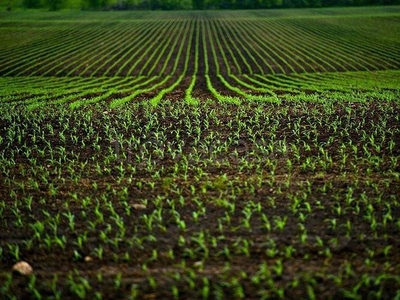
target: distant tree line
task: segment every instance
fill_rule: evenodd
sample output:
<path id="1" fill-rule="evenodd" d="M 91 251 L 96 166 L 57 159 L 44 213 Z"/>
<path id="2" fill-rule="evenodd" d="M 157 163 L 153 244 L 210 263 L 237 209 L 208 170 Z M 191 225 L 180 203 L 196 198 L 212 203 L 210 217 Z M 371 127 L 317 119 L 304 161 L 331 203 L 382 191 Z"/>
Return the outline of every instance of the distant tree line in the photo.
<path id="1" fill-rule="evenodd" d="M 122 9 L 139 9 L 162 10 L 168 10 L 191 9 L 199 10 L 206 9 L 255 9 L 278 8 L 314 7 L 343 6 L 383 5 L 389 5 L 400 4 L 400 0 L 117 0 L 113 3 L 109 3 L 112 7 Z M 106 0 L 84 0 L 95 2 L 108 1 Z"/>
<path id="2" fill-rule="evenodd" d="M 49 9 L 50 10 L 55 11 L 65 7 L 66 1 L 64 0 L 23 0 L 22 5 L 26 8 L 40 8 L 45 7 Z"/>
<path id="3" fill-rule="evenodd" d="M 400 4 L 400 0 L 76 0 L 80 2 L 80 8 L 87 10 L 184 10 L 193 9 L 197 10 L 210 9 L 256 9 L 279 8 L 314 7 L 343 6 L 385 5 Z M 26 8 L 41 8 L 46 7 L 52 10 L 58 10 L 67 7 L 70 0 L 23 0 L 23 6 Z"/>

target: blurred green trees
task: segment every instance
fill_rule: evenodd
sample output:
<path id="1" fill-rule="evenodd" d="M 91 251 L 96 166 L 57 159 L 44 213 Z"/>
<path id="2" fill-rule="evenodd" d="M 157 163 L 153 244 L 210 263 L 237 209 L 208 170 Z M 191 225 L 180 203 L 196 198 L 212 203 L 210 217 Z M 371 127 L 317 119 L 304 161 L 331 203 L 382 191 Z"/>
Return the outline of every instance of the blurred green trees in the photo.
<path id="1" fill-rule="evenodd" d="M 179 10 L 196 9 L 194 10 L 211 9 L 255 9 L 278 8 L 313 7 L 344 6 L 381 5 L 400 5 L 400 0 L 22 0 L 23 7 L 28 8 L 47 8 L 50 10 L 58 10 L 62 8 L 75 8 L 79 7 L 88 10 Z"/>

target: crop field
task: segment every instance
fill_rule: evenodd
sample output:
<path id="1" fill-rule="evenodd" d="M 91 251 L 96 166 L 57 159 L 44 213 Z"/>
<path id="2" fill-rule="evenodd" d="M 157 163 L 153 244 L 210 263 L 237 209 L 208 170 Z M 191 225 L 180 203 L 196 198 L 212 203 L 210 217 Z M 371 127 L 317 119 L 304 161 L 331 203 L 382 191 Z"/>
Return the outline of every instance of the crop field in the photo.
<path id="1" fill-rule="evenodd" d="M 57 12 L 33 11 L 0 12 L 0 299 L 400 299 L 400 6 L 375 7 L 238 11 L 102 12 L 65 11 Z M 22 260 L 32 266 L 24 271 L 15 265 Z"/>

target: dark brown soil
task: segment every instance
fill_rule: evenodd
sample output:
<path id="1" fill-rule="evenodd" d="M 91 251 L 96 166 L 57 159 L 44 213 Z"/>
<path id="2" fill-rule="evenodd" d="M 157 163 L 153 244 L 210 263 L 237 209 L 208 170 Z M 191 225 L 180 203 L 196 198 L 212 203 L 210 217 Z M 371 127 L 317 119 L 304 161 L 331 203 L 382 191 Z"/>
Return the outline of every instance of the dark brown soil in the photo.
<path id="1" fill-rule="evenodd" d="M 298 298 L 341 299 L 357 295 L 361 299 L 392 299 L 400 294 L 400 239 L 399 166 L 392 163 L 400 155 L 399 104 L 394 102 L 336 103 L 304 103 L 260 104 L 250 103 L 240 106 L 203 101 L 197 108 L 172 100 L 155 109 L 142 105 L 113 110 L 99 106 L 85 108 L 77 112 L 51 107 L 35 112 L 20 111 L 9 114 L 12 118 L 0 117 L 0 134 L 4 138 L 0 194 L 3 201 L 0 224 L 0 294 L 2 298 L 35 299 L 39 293 L 44 298 L 75 299 L 79 298 L 128 299 L 137 292 L 139 299 L 173 299 L 178 289 L 180 299 L 216 298 L 223 299 L 294 299 Z M 7 284 L 13 264 L 20 260 L 27 261 L 33 266 L 35 277 L 13 274 L 11 284 Z M 319 162 L 325 161 L 321 149 L 328 151 L 333 163 L 325 169 Z M 40 238 L 34 237 L 34 224 L 39 221 L 45 225 Z M 47 245 L 46 240 L 65 237 L 65 246 Z M 107 132 L 107 125 L 124 139 L 112 142 Z M 138 149 L 125 143 L 134 136 L 143 140 Z M 159 210 L 159 220 L 155 219 L 150 229 L 144 221 Z M 200 144 L 196 144 L 196 133 L 189 130 L 188 125 L 200 128 Z M 116 217 L 123 218 L 125 233 L 121 238 Z M 183 99 L 183 92 L 168 93 L 168 99 Z M 317 163 L 315 169 L 301 167 L 307 159 Z M 66 120 L 70 122 L 64 133 L 66 140 L 58 138 Z M 157 147 L 167 152 L 163 158 L 152 152 Z M 110 147 L 118 158 L 107 162 Z M 166 148 L 177 150 L 179 144 L 183 151 L 174 156 Z M 66 213 L 74 214 L 74 225 L 72 229 Z M 269 154 L 259 146 L 275 146 Z M 372 145 L 369 136 L 382 146 L 378 149 Z M 66 159 L 59 152 L 60 146 L 66 148 Z M 23 139 L 10 138 L 15 130 Z M 297 134 L 293 126 L 297 121 L 301 126 Z M 291 145 L 299 146 L 298 158 Z M 79 237 L 86 236 L 80 247 L 77 241 Z M 52 160 L 46 140 L 54 151 Z M 147 160 L 153 161 L 153 169 L 148 169 Z M 103 215 L 102 223 L 98 221 L 98 211 Z M 157 131 L 165 138 L 154 138 Z M 269 219 L 270 228 L 266 227 L 265 216 Z M 249 212 L 251 216 L 247 224 L 245 215 Z M 19 248 L 18 257 L 11 250 Z M 202 158 L 195 160 L 197 150 Z M 139 162 L 136 155 L 145 155 Z M 294 163 L 289 169 L 288 158 Z M 44 139 L 32 139 L 41 134 Z M 285 218 L 285 226 L 278 225 Z M 342 163 L 345 154 L 348 161 Z M 218 150 L 220 144 L 227 146 Z"/>

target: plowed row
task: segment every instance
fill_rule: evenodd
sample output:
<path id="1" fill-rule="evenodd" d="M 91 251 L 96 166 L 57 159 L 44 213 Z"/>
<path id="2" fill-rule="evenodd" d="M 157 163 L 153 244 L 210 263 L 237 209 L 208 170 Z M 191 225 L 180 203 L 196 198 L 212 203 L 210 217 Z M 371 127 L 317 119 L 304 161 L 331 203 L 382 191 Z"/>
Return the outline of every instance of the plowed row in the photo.
<path id="1" fill-rule="evenodd" d="M 116 13 L 102 15 L 87 12 L 69 16 L 65 12 L 57 21 L 44 14 L 33 18 L 19 14 L 11 20 L 9 16 L 2 15 L 0 37 L 6 42 L 1 44 L 0 71 L 1 79 L 5 84 L 1 91 L 2 101 L 23 99 L 39 105 L 42 99 L 52 101 L 90 103 L 107 100 L 116 105 L 139 99 L 152 99 L 155 103 L 165 98 L 170 99 L 203 100 L 207 98 L 222 100 L 238 99 L 276 100 L 277 95 L 305 91 L 394 88 L 399 84 L 397 71 L 400 66 L 400 43 L 397 38 L 400 27 L 398 9 L 394 8 L 390 14 L 383 8 L 370 10 L 360 8 L 349 13 L 339 9 L 319 10 L 306 10 L 294 17 L 293 11 L 231 12 L 200 12 Z M 42 90 L 38 92 L 34 89 L 38 82 Z M 18 88 L 20 81 L 24 88 Z"/>

